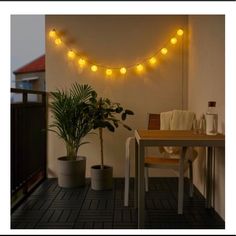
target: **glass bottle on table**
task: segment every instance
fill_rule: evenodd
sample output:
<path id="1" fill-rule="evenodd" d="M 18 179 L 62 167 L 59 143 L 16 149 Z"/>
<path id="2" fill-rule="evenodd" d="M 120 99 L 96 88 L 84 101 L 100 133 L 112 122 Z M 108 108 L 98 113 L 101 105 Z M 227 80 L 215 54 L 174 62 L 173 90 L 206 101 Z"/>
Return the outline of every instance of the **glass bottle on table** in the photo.
<path id="1" fill-rule="evenodd" d="M 214 101 L 209 101 L 208 104 L 208 109 L 206 113 L 206 134 L 209 135 L 217 135 L 218 125 L 218 114 L 216 108 L 216 102 Z"/>

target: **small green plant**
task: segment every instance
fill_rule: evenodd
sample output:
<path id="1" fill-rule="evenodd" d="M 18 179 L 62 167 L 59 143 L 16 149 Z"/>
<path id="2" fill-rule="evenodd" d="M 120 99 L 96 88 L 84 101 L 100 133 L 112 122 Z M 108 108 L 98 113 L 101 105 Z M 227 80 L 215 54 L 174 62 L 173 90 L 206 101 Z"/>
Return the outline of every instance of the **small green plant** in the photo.
<path id="1" fill-rule="evenodd" d="M 99 130 L 100 147 L 101 153 L 101 169 L 105 168 L 104 167 L 104 163 L 103 142 L 103 131 L 106 127 L 109 131 L 113 132 L 121 125 L 125 128 L 129 130 L 131 130 L 131 128 L 125 124 L 124 123 L 123 121 L 125 121 L 128 115 L 134 115 L 133 111 L 126 109 L 123 108 L 119 103 L 115 103 L 111 102 L 111 100 L 107 98 L 98 98 L 94 93 L 94 95 L 90 100 L 92 104 L 93 108 L 93 128 Z"/>
<path id="2" fill-rule="evenodd" d="M 54 119 L 51 125 L 49 130 L 55 132 L 58 136 L 64 140 L 66 147 L 67 153 L 67 157 L 72 160 L 76 159 L 79 147 L 88 142 L 83 142 L 83 138 L 92 130 L 94 126 L 93 119 L 91 119 L 93 112 L 92 108 L 91 103 L 96 97 L 96 93 L 91 86 L 87 85 L 81 85 L 75 82 L 69 90 L 59 90 L 50 93 L 50 98 L 52 99 L 50 103 L 51 112 Z"/>

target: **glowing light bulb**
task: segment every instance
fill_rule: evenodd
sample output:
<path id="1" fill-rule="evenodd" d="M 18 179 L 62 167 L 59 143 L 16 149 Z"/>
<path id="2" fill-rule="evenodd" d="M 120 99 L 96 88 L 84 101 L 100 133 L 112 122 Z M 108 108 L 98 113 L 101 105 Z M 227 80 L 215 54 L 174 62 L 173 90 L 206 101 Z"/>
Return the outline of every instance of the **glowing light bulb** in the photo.
<path id="1" fill-rule="evenodd" d="M 106 69 L 106 74 L 107 76 L 111 76 L 112 74 L 112 70 L 110 69 Z"/>
<path id="2" fill-rule="evenodd" d="M 82 67 L 86 65 L 86 60 L 82 58 L 81 57 L 78 61 L 79 66 Z"/>
<path id="3" fill-rule="evenodd" d="M 56 30 L 54 29 L 52 30 L 50 30 L 49 35 L 49 37 L 54 38 L 56 37 Z"/>
<path id="4" fill-rule="evenodd" d="M 91 71 L 96 72 L 98 69 L 99 68 L 95 65 L 92 65 L 91 67 Z"/>
<path id="5" fill-rule="evenodd" d="M 61 45 L 62 43 L 61 39 L 60 38 L 56 38 L 55 41 L 56 46 L 57 45 Z"/>
<path id="6" fill-rule="evenodd" d="M 121 75 L 122 74 L 126 74 L 127 71 L 125 67 L 122 67 L 120 70 Z"/>
<path id="7" fill-rule="evenodd" d="M 142 64 L 138 64 L 136 67 L 136 68 L 138 72 L 142 72 L 144 70 L 144 66 Z"/>
<path id="8" fill-rule="evenodd" d="M 68 51 L 67 55 L 69 59 L 74 59 L 75 57 L 75 52 L 73 50 L 69 50 L 71 51 Z"/>
<path id="9" fill-rule="evenodd" d="M 177 43 L 177 39 L 174 37 L 172 38 L 171 38 L 170 42 L 172 43 L 170 44 L 174 44 L 173 45 Z"/>
<path id="10" fill-rule="evenodd" d="M 162 54 L 165 55 L 166 55 L 168 51 L 167 48 L 162 48 L 161 51 Z"/>
<path id="11" fill-rule="evenodd" d="M 158 60 L 154 57 L 152 57 L 149 59 L 149 63 L 152 65 L 154 65 L 157 61 Z"/>
<path id="12" fill-rule="evenodd" d="M 180 36 L 181 36 L 185 33 L 184 32 L 182 29 L 178 29 L 177 31 L 177 35 Z"/>

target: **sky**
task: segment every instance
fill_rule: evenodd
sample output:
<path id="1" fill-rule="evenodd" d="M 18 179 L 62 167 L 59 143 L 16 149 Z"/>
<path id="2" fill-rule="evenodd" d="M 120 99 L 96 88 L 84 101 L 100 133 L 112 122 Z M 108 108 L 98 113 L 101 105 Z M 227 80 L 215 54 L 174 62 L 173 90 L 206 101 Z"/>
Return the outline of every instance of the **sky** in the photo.
<path id="1" fill-rule="evenodd" d="M 18 14 L 20 15 L 11 15 L 11 73 L 11 81 L 16 78 L 12 72 L 17 69 L 35 59 L 45 53 L 45 15 L 24 15 Z M 11 84 L 14 86 L 14 83 Z"/>

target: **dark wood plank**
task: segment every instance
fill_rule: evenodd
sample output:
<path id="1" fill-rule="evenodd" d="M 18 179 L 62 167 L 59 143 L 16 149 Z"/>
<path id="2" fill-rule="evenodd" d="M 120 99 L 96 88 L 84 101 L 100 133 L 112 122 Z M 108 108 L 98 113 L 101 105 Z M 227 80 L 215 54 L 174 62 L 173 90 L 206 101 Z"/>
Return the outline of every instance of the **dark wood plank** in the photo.
<path id="1" fill-rule="evenodd" d="M 124 207 L 124 179 L 115 177 L 113 189 L 108 191 L 95 191 L 90 189 L 90 180 L 86 180 L 86 186 L 82 188 L 72 189 L 63 189 L 57 186 L 57 179 L 49 179 L 42 184 L 11 216 L 11 228 L 14 229 L 74 229 L 137 229 L 137 210 L 133 206 L 133 179 L 130 180 L 131 186 L 130 194 L 131 198 L 129 207 Z M 184 214 L 179 216 L 177 213 L 177 192 L 178 178 L 150 178 L 150 186 L 152 189 L 146 195 L 145 228 L 150 229 L 224 229 L 225 223 L 213 209 L 207 210 L 205 206 L 204 198 L 195 187 L 193 199 L 188 197 L 189 184 L 187 179 L 185 179 Z"/>
<path id="2" fill-rule="evenodd" d="M 59 222 L 51 223 L 53 222 L 48 222 L 46 223 L 40 223 L 34 228 L 41 229 L 72 229 L 73 227 L 73 223 L 63 223 Z"/>

